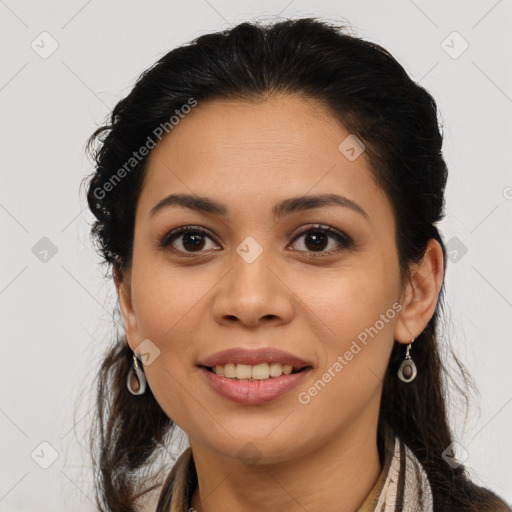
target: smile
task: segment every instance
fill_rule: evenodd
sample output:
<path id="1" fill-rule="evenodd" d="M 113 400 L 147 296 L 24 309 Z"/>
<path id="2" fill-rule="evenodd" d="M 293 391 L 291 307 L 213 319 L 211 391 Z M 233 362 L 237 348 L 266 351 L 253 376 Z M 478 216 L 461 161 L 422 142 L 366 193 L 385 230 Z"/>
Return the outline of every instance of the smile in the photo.
<path id="1" fill-rule="evenodd" d="M 261 372 L 259 380 L 252 377 L 252 369 L 265 365 L 269 368 L 264 370 L 266 374 L 271 369 L 266 362 L 261 365 L 232 365 L 236 367 L 234 377 L 223 376 L 214 372 L 212 368 L 201 366 L 200 370 L 209 385 L 215 392 L 228 399 L 239 404 L 256 405 L 267 403 L 275 400 L 281 397 L 299 385 L 306 377 L 312 369 L 311 367 L 305 367 L 301 369 L 297 369 L 295 373 L 290 369 L 285 370 L 290 372 L 287 374 L 283 372 L 278 376 L 261 377 L 264 371 L 257 368 L 256 372 Z M 225 365 L 223 369 L 228 368 L 228 373 L 234 369 L 229 365 Z M 251 369 L 251 377 L 242 377 L 247 374 Z M 241 380 L 237 377 L 237 373 L 242 376 Z M 277 374 L 277 366 L 273 372 Z"/>

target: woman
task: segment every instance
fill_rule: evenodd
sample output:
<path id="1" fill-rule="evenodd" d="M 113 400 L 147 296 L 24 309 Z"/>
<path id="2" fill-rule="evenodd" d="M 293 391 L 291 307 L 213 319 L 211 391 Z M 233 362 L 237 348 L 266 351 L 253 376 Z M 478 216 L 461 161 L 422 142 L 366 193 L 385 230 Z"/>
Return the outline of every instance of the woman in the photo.
<path id="1" fill-rule="evenodd" d="M 131 93 L 114 107 L 110 123 L 98 129 L 88 143 L 99 143 L 94 155 L 96 168 L 88 183 L 88 203 L 97 220 L 92 230 L 106 263 L 112 267 L 125 334 L 110 349 L 98 374 L 98 429 L 92 433 L 93 450 L 97 440 L 97 497 L 101 510 L 136 511 L 140 497 L 159 487 L 155 475 L 141 476 L 178 424 L 191 442 L 163 481 L 157 511 L 282 510 L 335 511 L 485 511 L 511 510 L 495 493 L 471 483 L 456 455 L 448 422 L 436 328 L 441 311 L 446 262 L 444 245 L 435 224 L 444 217 L 444 191 L 447 178 L 435 102 L 382 47 L 347 34 L 342 28 L 309 18 L 264 25 L 244 23 L 228 31 L 206 35 L 168 53 L 140 77 Z"/>

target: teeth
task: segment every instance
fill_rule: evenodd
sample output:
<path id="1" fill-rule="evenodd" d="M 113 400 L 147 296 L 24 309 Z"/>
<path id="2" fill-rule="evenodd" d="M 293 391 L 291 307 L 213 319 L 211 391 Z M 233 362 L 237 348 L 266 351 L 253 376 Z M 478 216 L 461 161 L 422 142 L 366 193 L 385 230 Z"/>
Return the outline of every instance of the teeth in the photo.
<path id="1" fill-rule="evenodd" d="M 217 375 L 232 379 L 245 380 L 264 380 L 270 377 L 279 377 L 284 374 L 288 375 L 292 373 L 293 369 L 292 365 L 283 365 L 273 362 L 275 363 L 263 363 L 255 365 L 239 364 L 229 363 L 223 366 L 218 365 L 213 368 L 214 371 Z"/>
<path id="2" fill-rule="evenodd" d="M 283 373 L 288 374 L 292 372 L 287 370 L 292 367 L 288 365 L 283 366 L 279 363 L 272 363 L 270 366 L 269 370 L 270 376 L 274 377 L 278 377 Z"/>
<path id="3" fill-rule="evenodd" d="M 236 365 L 229 363 L 224 366 L 223 372 L 225 377 L 230 378 L 236 378 Z"/>
<path id="4" fill-rule="evenodd" d="M 236 367 L 236 378 L 239 379 L 248 379 L 252 377 L 252 367 L 249 365 L 241 364 L 237 364 Z"/>

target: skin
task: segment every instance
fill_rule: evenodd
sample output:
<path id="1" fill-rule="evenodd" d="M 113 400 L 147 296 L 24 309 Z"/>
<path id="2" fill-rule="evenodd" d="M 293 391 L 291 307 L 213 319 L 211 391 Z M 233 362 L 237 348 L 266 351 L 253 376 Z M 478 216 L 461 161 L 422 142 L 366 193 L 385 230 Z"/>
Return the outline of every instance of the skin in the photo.
<path id="1" fill-rule="evenodd" d="M 421 264 L 411 266 L 411 280 L 401 285 L 395 239 L 395 222 L 390 201 L 374 181 L 365 152 L 351 162 L 337 148 L 350 133 L 317 101 L 286 94 L 259 101 L 202 102 L 153 149 L 136 211 L 132 267 L 122 276 L 115 270 L 115 281 L 128 343 L 133 351 L 147 338 L 161 353 L 144 369 L 150 389 L 167 415 L 188 434 L 200 485 L 190 505 L 200 512 L 281 510 L 318 512 L 333 509 L 352 512 L 362 504 L 382 470 L 377 448 L 377 423 L 382 384 L 394 340 L 406 345 L 423 331 L 435 309 L 443 277 L 442 247 L 431 239 Z M 302 386 L 265 405 L 241 405 L 219 396 L 209 385 L 196 365 L 199 360 L 221 350 L 242 346 L 247 348 L 270 346 L 286 350 L 311 363 L 314 368 Z M 298 402 L 298 394 L 313 385 L 364 330 L 373 325 L 398 301 L 402 308 L 307 405 Z M 273 205 L 285 198 L 331 192 L 348 197 L 367 212 L 369 219 L 346 207 L 328 206 L 293 213 L 276 222 L 271 215 Z M 154 205 L 170 193 L 192 193 L 222 201 L 231 211 L 225 218 L 176 206 L 164 209 L 153 218 L 148 215 Z M 167 251 L 158 248 L 159 241 L 172 229 L 189 225 L 201 227 L 212 233 L 195 253 L 179 234 Z M 311 234 L 297 235 L 315 223 L 331 226 L 353 239 L 353 246 L 345 248 L 331 235 L 318 250 L 311 243 Z M 255 262 L 247 263 L 235 250 L 250 235 L 263 249 Z M 250 442 L 256 447 L 259 459 L 249 466 L 236 454 Z"/>

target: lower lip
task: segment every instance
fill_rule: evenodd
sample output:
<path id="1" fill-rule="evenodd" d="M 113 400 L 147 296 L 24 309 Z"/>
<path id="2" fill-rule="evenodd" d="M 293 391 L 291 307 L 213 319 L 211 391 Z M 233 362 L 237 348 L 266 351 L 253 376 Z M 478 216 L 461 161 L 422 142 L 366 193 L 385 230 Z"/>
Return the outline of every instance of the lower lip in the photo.
<path id="1" fill-rule="evenodd" d="M 203 367 L 199 368 L 213 389 L 226 398 L 241 404 L 257 405 L 270 402 L 282 396 L 300 384 L 312 368 L 305 369 L 297 373 L 275 377 L 259 381 L 247 381 L 231 379 L 219 376 Z"/>

